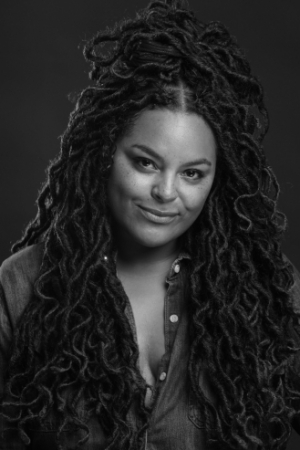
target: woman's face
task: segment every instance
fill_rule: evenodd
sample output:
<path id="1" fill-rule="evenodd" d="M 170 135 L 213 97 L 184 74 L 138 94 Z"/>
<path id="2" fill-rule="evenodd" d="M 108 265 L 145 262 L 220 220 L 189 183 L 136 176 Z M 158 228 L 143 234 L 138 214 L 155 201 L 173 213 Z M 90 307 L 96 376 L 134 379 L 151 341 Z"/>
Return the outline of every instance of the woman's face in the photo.
<path id="1" fill-rule="evenodd" d="M 213 183 L 216 166 L 216 142 L 211 129 L 200 116 L 192 113 L 175 112 L 167 109 L 144 110 L 138 117 L 132 129 L 118 142 L 108 186 L 109 204 L 114 221 L 117 237 L 122 239 L 130 245 L 138 244 L 146 247 L 159 247 L 176 243 L 178 238 L 189 228 L 200 214 Z"/>

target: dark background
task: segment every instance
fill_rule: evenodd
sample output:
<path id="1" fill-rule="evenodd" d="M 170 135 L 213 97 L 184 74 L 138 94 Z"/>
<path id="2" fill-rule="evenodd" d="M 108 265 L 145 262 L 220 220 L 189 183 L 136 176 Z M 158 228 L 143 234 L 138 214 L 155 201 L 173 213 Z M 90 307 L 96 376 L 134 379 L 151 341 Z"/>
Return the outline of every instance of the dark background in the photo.
<path id="1" fill-rule="evenodd" d="M 0 196 L 1 213 L 0 232 L 0 261 L 9 256 L 11 244 L 18 239 L 27 222 L 36 215 L 35 198 L 45 176 L 45 170 L 49 161 L 59 152 L 59 136 L 64 130 L 72 106 L 66 95 L 80 90 L 88 84 L 88 67 L 81 53 L 83 40 L 91 37 L 97 30 L 115 22 L 124 16 L 131 17 L 136 9 L 147 5 L 147 0 L 132 0 L 128 2 L 117 0 L 23 0 L 13 1 L 3 0 L 1 18 L 2 39 L 1 82 L 1 153 L 0 176 L 1 183 Z M 259 76 L 265 89 L 267 105 L 270 113 L 271 127 L 265 142 L 265 148 L 270 164 L 274 169 L 281 185 L 280 208 L 287 216 L 289 225 L 283 246 L 285 252 L 296 266 L 300 269 L 300 208 L 298 197 L 300 190 L 300 169 L 298 112 L 300 101 L 300 55 L 299 0 L 190 0 L 190 6 L 201 20 L 219 20 L 225 23 L 244 49 L 255 73 Z M 288 447 L 291 450 L 299 449 L 300 437 L 294 434 Z"/>

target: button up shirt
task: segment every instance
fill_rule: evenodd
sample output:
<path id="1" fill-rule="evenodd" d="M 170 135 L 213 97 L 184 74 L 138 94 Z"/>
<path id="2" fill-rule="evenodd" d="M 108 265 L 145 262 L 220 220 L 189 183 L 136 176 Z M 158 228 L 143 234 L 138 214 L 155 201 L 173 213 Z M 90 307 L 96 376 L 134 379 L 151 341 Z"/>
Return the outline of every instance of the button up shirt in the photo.
<path id="1" fill-rule="evenodd" d="M 145 433 L 143 447 L 147 450 L 205 450 L 203 429 L 204 425 L 200 411 L 196 404 L 189 386 L 187 371 L 189 352 L 189 339 L 186 307 L 188 296 L 186 277 L 186 265 L 189 255 L 182 252 L 172 264 L 166 279 L 166 293 L 164 301 L 164 320 L 165 352 L 161 360 L 153 395 L 153 403 L 149 420 L 149 426 Z M 34 282 L 38 274 L 42 255 L 42 248 L 41 244 L 28 247 L 6 260 L 1 267 L 0 272 L 1 294 L 0 315 L 0 394 L 2 393 L 9 356 L 9 348 L 17 323 L 32 295 Z M 56 439 L 56 421 L 50 416 L 43 428 L 28 429 L 31 440 L 30 450 L 55 450 L 59 448 Z M 80 448 L 87 450 L 102 450 L 109 442 L 109 437 L 105 435 L 96 417 L 87 416 L 87 409 L 83 398 L 80 406 L 79 417 L 85 421 L 90 430 L 89 440 Z M 26 450 L 26 447 L 19 438 L 17 430 L 6 432 L 0 440 L 0 450 Z M 62 441 L 68 449 L 76 449 L 76 444 L 83 435 L 82 429 L 71 429 L 62 432 Z M 199 382 L 206 396 L 214 401 L 213 390 L 203 368 Z M 295 284 L 293 288 L 293 295 L 296 310 L 300 313 L 300 277 L 295 271 Z M 128 298 L 125 312 L 132 329 L 134 338 L 137 344 L 136 327 L 132 309 Z M 135 416 L 134 408 L 130 409 L 127 420 L 134 427 L 139 427 L 139 418 Z M 295 421 L 295 428 L 300 430 L 300 425 Z M 0 431 L 6 426 L 2 423 Z"/>

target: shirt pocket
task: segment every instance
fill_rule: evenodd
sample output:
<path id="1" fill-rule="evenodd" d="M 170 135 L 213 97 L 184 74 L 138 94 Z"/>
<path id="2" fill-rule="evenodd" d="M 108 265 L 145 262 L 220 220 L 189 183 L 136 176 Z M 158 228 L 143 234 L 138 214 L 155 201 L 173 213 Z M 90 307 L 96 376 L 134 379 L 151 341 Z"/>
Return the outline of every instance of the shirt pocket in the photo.
<path id="1" fill-rule="evenodd" d="M 59 450 L 61 445 L 66 449 L 71 450 L 79 448 L 78 443 L 83 437 L 83 433 L 81 429 L 74 427 L 65 430 L 61 432 L 59 440 L 57 437 L 57 430 L 44 428 L 29 430 L 29 434 L 31 442 L 30 449 L 33 450 Z M 80 448 L 84 449 L 91 449 L 87 444 Z M 99 450 L 102 448 L 99 446 Z"/>
<path id="2" fill-rule="evenodd" d="M 190 386 L 188 396 L 188 417 L 191 422 L 198 428 L 205 428 L 205 420 L 202 412 L 200 408 L 197 403 L 197 401 L 191 387 Z M 211 401 L 211 402 L 216 407 L 216 398 L 213 389 L 208 380 L 207 374 L 205 370 L 202 370 L 199 377 L 199 383 L 206 398 Z M 208 419 L 208 426 L 212 429 L 216 428 L 214 421 L 213 416 L 211 412 L 209 412 Z"/>
<path id="3" fill-rule="evenodd" d="M 198 428 L 204 428 L 204 420 L 201 412 L 197 405 L 194 395 L 191 389 L 190 390 L 188 400 L 188 417 L 191 422 Z"/>
<path id="4" fill-rule="evenodd" d="M 103 450 L 107 444 L 107 438 L 99 422 L 96 417 L 89 414 L 85 408 L 84 400 L 83 400 L 78 409 L 79 418 L 89 430 L 83 428 L 76 424 L 68 424 L 62 431 L 59 438 L 57 436 L 59 427 L 58 422 L 53 413 L 49 414 L 49 418 L 43 425 L 37 424 L 32 424 L 28 426 L 28 433 L 31 440 L 30 450 L 58 450 L 62 445 L 64 449 L 71 450 L 81 448 L 84 450 Z M 89 438 L 82 446 L 78 446 L 80 440 L 87 436 L 87 431 L 89 431 Z"/>
<path id="5" fill-rule="evenodd" d="M 189 421 L 197 428 L 200 429 L 204 429 L 205 427 L 205 420 L 202 412 L 200 408 L 197 404 L 195 397 L 191 389 L 190 391 L 188 401 L 188 417 Z M 211 430 L 215 430 L 216 429 L 216 425 L 211 412 L 209 412 L 208 415 L 208 426 Z"/>

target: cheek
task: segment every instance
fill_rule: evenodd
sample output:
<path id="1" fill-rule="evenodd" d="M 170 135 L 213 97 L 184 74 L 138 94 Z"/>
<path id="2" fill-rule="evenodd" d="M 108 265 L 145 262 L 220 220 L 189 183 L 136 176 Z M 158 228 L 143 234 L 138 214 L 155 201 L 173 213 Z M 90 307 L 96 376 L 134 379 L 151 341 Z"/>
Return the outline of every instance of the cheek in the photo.
<path id="1" fill-rule="evenodd" d="M 124 164 L 120 164 L 113 169 L 109 182 L 108 186 L 109 196 L 109 203 L 114 204 L 118 203 L 124 204 L 129 201 L 138 197 L 144 192 L 147 187 L 141 178 L 137 173 L 133 171 Z"/>
<path id="2" fill-rule="evenodd" d="M 201 211 L 209 194 L 211 187 L 210 183 L 208 186 L 200 186 L 192 190 L 185 195 L 185 207 L 188 212 L 193 215 L 197 216 Z"/>
<path id="3" fill-rule="evenodd" d="M 123 193 L 127 191 L 129 183 L 130 183 L 130 175 L 125 165 L 121 163 L 117 163 L 119 164 L 114 164 L 110 177 L 108 186 L 110 195 L 110 197 L 114 197 Z"/>

